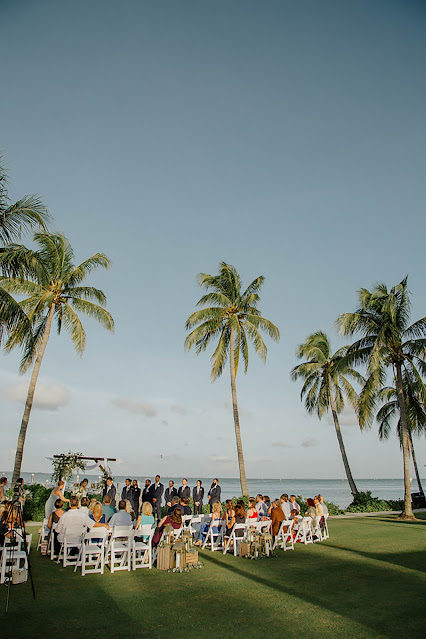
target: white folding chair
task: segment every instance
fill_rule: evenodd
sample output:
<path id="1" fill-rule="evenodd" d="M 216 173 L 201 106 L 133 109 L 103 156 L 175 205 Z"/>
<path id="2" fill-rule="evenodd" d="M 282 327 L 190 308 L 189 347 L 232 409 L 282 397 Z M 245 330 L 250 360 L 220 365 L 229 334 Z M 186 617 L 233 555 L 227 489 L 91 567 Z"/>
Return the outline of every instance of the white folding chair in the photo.
<path id="1" fill-rule="evenodd" d="M 50 559 L 53 560 L 55 556 L 54 549 L 54 532 L 58 524 L 56 523 L 52 523 L 51 532 L 49 538 L 47 552 L 48 555 L 50 555 Z"/>
<path id="2" fill-rule="evenodd" d="M 226 526 L 226 522 L 223 520 L 216 520 L 211 520 L 211 522 L 204 541 L 202 545 L 202 549 L 205 549 L 208 544 L 212 552 L 216 550 L 222 550 L 224 546 L 224 537 Z M 218 528 L 215 533 L 214 528 Z"/>
<path id="3" fill-rule="evenodd" d="M 223 550 L 223 554 L 227 553 L 229 549 L 233 547 L 233 553 L 236 557 L 239 553 L 239 544 L 245 539 L 245 535 L 248 525 L 245 523 L 235 523 L 233 527 L 230 535 L 226 542 Z M 244 534 L 241 536 L 236 535 L 236 531 L 240 531 L 244 531 Z"/>
<path id="4" fill-rule="evenodd" d="M 41 548 L 42 541 L 46 540 L 48 538 L 50 531 L 48 527 L 47 528 L 48 523 L 48 519 L 43 519 L 42 525 L 40 530 L 39 537 L 36 550 L 40 550 Z"/>
<path id="5" fill-rule="evenodd" d="M 316 542 L 323 541 L 322 529 L 321 528 L 320 524 L 321 516 L 317 516 L 312 521 L 312 539 L 314 543 Z"/>
<path id="6" fill-rule="evenodd" d="M 110 565 L 111 574 L 112 573 L 119 570 L 131 570 L 131 554 L 134 531 L 131 526 L 116 526 L 112 531 L 106 553 L 107 561 Z"/>
<path id="7" fill-rule="evenodd" d="M 57 562 L 60 563 L 61 559 L 64 567 L 70 565 L 75 566 L 79 553 L 82 542 L 82 538 L 87 529 L 84 525 L 79 524 L 79 525 L 70 526 L 66 528 L 63 534 L 63 539 L 61 543 L 60 550 Z M 77 550 L 77 552 L 70 552 L 73 550 Z"/>
<path id="8" fill-rule="evenodd" d="M 328 522 L 327 521 L 329 516 L 328 512 L 327 514 L 324 514 L 324 519 L 322 527 L 322 539 L 325 540 L 329 538 Z"/>
<path id="9" fill-rule="evenodd" d="M 12 579 L 12 571 L 16 569 L 28 569 L 28 563 L 27 556 L 24 550 L 21 550 L 21 545 L 19 542 L 14 545 L 10 542 L 4 544 L 1 557 L 0 580 L 0 584 L 4 583 L 10 579 Z"/>
<path id="10" fill-rule="evenodd" d="M 284 520 L 281 524 L 278 532 L 274 540 L 273 545 L 273 551 L 276 547 L 278 545 L 285 551 L 289 549 L 294 549 L 294 542 L 292 528 L 293 520 Z"/>
<path id="11" fill-rule="evenodd" d="M 303 542 L 304 544 L 313 543 L 312 534 L 312 518 L 308 516 L 303 518 L 302 520 L 298 522 L 298 527 L 296 535 L 294 542 Z"/>
<path id="12" fill-rule="evenodd" d="M 135 532 L 132 542 L 132 569 L 135 570 L 138 568 L 152 568 L 152 539 L 156 528 L 150 524 L 141 525 Z"/>
<path id="13" fill-rule="evenodd" d="M 78 566 L 81 565 L 82 571 L 82 576 L 93 573 L 104 574 L 105 556 L 105 550 L 106 540 L 108 532 L 107 529 L 101 527 L 93 528 L 88 532 L 84 533 L 77 561 L 75 565 L 74 572 L 76 571 Z"/>
<path id="14" fill-rule="evenodd" d="M 258 521 L 250 525 L 253 525 L 258 533 L 269 532 L 271 531 L 272 522 L 273 521 L 269 519 L 269 520 Z"/>

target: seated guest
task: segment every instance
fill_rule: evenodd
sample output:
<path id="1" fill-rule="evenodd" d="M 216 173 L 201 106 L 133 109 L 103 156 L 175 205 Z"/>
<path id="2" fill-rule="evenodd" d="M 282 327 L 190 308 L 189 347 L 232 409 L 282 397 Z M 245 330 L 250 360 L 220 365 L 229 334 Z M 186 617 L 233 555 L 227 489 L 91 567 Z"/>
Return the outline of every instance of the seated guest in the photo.
<path id="1" fill-rule="evenodd" d="M 317 515 L 317 514 L 314 502 L 314 500 L 308 497 L 307 501 L 307 505 L 308 507 L 306 512 L 305 513 L 305 517 L 311 517 L 314 521 Z"/>
<path id="2" fill-rule="evenodd" d="M 291 509 L 296 509 L 299 515 L 300 511 L 300 506 L 296 500 L 296 496 L 294 495 L 290 495 L 289 501 L 291 505 Z"/>
<path id="3" fill-rule="evenodd" d="M 201 546 L 204 542 L 208 531 L 211 524 L 213 528 L 213 534 L 218 534 L 219 530 L 219 525 L 222 518 L 222 511 L 221 502 L 215 501 L 212 505 L 212 516 L 210 522 L 206 522 L 201 526 L 198 538 L 194 545 Z"/>
<path id="4" fill-rule="evenodd" d="M 100 503 L 96 498 L 92 498 L 90 501 L 88 508 L 90 512 L 94 512 L 93 511 L 94 506 L 98 503 Z"/>
<path id="5" fill-rule="evenodd" d="M 52 524 L 58 524 L 61 517 L 64 513 L 63 506 L 64 505 L 62 500 L 58 498 L 55 502 L 55 510 L 49 517 L 48 523 L 48 527 L 53 534 L 54 554 L 56 558 L 59 554 L 60 548 L 60 544 L 58 540 L 58 535 L 56 530 L 52 530 Z"/>
<path id="6" fill-rule="evenodd" d="M 246 514 L 244 506 L 244 502 L 239 501 L 236 505 L 235 508 L 235 516 L 234 518 L 235 524 L 240 524 L 245 523 L 246 519 Z M 235 531 L 235 536 L 238 537 L 243 537 L 244 533 L 244 529 L 239 529 Z"/>
<path id="7" fill-rule="evenodd" d="M 136 520 L 136 515 L 134 511 L 131 503 L 129 500 L 125 500 L 126 502 L 126 507 L 125 509 L 128 514 L 130 514 L 131 518 L 132 518 L 132 522 Z"/>
<path id="8" fill-rule="evenodd" d="M 268 515 L 268 510 L 263 500 L 263 496 L 259 493 L 256 497 L 255 507 L 257 511 L 259 519 L 266 518 Z"/>
<path id="9" fill-rule="evenodd" d="M 182 528 L 182 511 L 180 507 L 176 507 L 173 512 L 165 517 L 159 522 L 159 526 L 153 537 L 152 546 L 155 547 L 157 546 L 161 539 L 165 526 L 170 524 L 176 530 Z"/>
<path id="10" fill-rule="evenodd" d="M 79 509 L 79 499 L 75 496 L 71 496 L 69 501 L 70 507 L 68 511 L 63 514 L 60 518 L 56 528 L 59 542 L 63 541 L 66 532 L 68 528 L 80 525 L 87 527 L 89 530 L 93 527 L 104 527 L 108 528 L 107 524 L 96 522 L 92 519 L 84 512 Z"/>
<path id="11" fill-rule="evenodd" d="M 282 494 L 280 499 L 281 505 L 281 507 L 284 513 L 285 517 L 285 519 L 289 519 L 292 507 L 288 500 L 288 494 L 284 493 L 285 494 Z"/>
<path id="12" fill-rule="evenodd" d="M 105 495 L 103 499 L 103 513 L 105 514 L 107 522 L 111 519 L 112 516 L 116 513 L 116 509 L 112 506 L 112 500 L 110 495 Z"/>
<path id="13" fill-rule="evenodd" d="M 173 513 L 176 508 L 178 507 L 181 509 L 179 496 L 177 495 L 172 498 L 172 500 L 171 505 L 167 512 L 165 513 L 169 515 Z"/>
<path id="14" fill-rule="evenodd" d="M 101 503 L 97 502 L 94 507 L 92 512 L 89 513 L 89 517 L 94 521 L 98 523 L 101 523 L 106 524 L 107 522 L 106 516 L 103 512 L 103 508 Z"/>
<path id="15" fill-rule="evenodd" d="M 119 510 L 111 518 L 108 523 L 111 528 L 113 528 L 116 526 L 132 526 L 132 518 L 130 514 L 126 510 L 126 506 L 127 504 L 125 500 L 119 500 Z"/>
<path id="16" fill-rule="evenodd" d="M 322 506 L 324 515 L 328 515 L 329 513 L 328 508 L 324 501 L 324 497 L 320 494 L 317 495 L 319 496 L 317 496 Z"/>
<path id="17" fill-rule="evenodd" d="M 228 499 L 225 503 L 225 517 L 226 524 L 225 537 L 229 537 L 235 522 L 235 513 L 233 501 L 232 499 Z"/>
<path id="18" fill-rule="evenodd" d="M 322 505 L 318 496 L 315 496 L 314 499 L 314 504 L 316 511 L 317 516 L 321 518 L 322 517 L 324 516 L 324 512 L 323 505 Z"/>
<path id="19" fill-rule="evenodd" d="M 84 512 L 89 515 L 90 514 L 89 507 L 89 498 L 87 497 L 82 497 L 80 504 L 80 510 Z"/>
<path id="20" fill-rule="evenodd" d="M 255 521 L 257 521 L 258 517 L 258 512 L 256 509 L 256 501 L 254 498 L 250 498 L 248 501 L 247 519 Z"/>
<path id="21" fill-rule="evenodd" d="M 142 510 L 136 522 L 136 527 L 135 525 L 136 531 L 140 525 L 154 524 L 155 520 L 152 511 L 152 505 L 148 502 L 144 502 L 142 506 Z M 144 541 L 149 538 L 144 537 Z"/>
<path id="22" fill-rule="evenodd" d="M 180 499 L 180 506 L 182 510 L 184 516 L 188 515 L 192 515 L 192 511 L 190 506 L 189 505 L 189 499 L 188 497 L 184 497 Z"/>
<path id="23" fill-rule="evenodd" d="M 274 538 L 278 533 L 281 525 L 284 520 L 285 522 L 285 516 L 283 511 L 281 507 L 281 503 L 279 499 L 274 499 L 272 506 L 271 517 L 272 523 L 271 528 L 271 532 Z"/>
<path id="24" fill-rule="evenodd" d="M 263 497 L 263 502 L 264 502 L 267 509 L 268 515 L 269 516 L 270 516 L 270 512 L 272 507 L 271 504 L 269 496 L 265 495 Z"/>

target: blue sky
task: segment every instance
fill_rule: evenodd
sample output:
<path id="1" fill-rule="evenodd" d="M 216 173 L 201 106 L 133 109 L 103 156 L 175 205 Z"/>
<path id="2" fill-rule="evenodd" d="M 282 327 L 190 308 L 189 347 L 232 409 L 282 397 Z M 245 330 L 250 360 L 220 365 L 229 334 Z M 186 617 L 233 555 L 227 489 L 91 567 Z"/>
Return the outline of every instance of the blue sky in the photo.
<path id="1" fill-rule="evenodd" d="M 312 330 L 326 330 L 336 348 L 341 344 L 332 327 L 337 314 L 355 308 L 355 290 L 382 280 L 392 286 L 408 273 L 415 318 L 425 314 L 424 232 L 425 178 L 426 47 L 424 3 L 413 1 L 241 1 L 85 2 L 62 3 L 38 0 L 31 2 L 3 2 L 0 44 L 3 58 L 0 147 L 6 152 L 11 198 L 39 192 L 55 217 L 54 227 L 68 235 L 79 261 L 100 250 L 114 261 L 110 272 L 99 272 L 92 281 L 106 292 L 117 329 L 113 337 L 87 319 L 88 347 L 82 359 L 76 357 L 66 334 L 51 339 L 42 368 L 39 404 L 31 414 L 23 470 L 49 471 L 48 455 L 69 450 L 119 457 L 116 473 L 237 476 L 228 373 L 212 385 L 209 379 L 209 354 L 183 353 L 184 323 L 201 295 L 195 280 L 199 271 L 215 273 L 221 259 L 236 265 L 246 283 L 261 273 L 266 277 L 260 310 L 281 329 L 280 345 L 270 344 L 266 367 L 252 354 L 248 374 L 237 379 L 248 476 L 255 477 L 343 477 L 343 470 L 332 422 L 307 416 L 299 399 L 299 386 L 288 379 L 296 347 Z M 398 477 L 403 474 L 398 442 L 378 443 L 376 431 L 360 433 L 349 411 L 342 420 L 349 457 L 355 477 Z M 0 357 L 0 407 L 3 419 L 0 471 L 11 469 L 25 388 L 17 374 L 19 353 Z M 417 443 L 419 465 L 426 463 L 426 442 Z"/>

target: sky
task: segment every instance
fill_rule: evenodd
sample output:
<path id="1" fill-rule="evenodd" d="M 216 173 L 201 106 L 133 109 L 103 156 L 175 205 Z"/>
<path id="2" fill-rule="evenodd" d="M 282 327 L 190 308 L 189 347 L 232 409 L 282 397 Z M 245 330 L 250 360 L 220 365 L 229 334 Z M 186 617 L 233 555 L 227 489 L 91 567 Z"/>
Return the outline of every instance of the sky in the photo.
<path id="1" fill-rule="evenodd" d="M 211 384 L 209 354 L 184 353 L 185 321 L 202 295 L 195 278 L 200 271 L 215 274 L 221 261 L 234 264 L 246 284 L 261 274 L 265 277 L 259 309 L 280 328 L 280 344 L 269 341 L 266 365 L 252 351 L 247 375 L 239 370 L 237 385 L 246 468 L 248 477 L 343 478 L 344 472 L 332 420 L 307 415 L 300 400 L 300 385 L 289 380 L 297 346 L 314 330 L 326 331 L 335 350 L 344 343 L 333 328 L 338 314 L 356 309 L 356 290 L 383 281 L 391 287 L 408 274 L 413 320 L 425 315 L 425 221 L 426 5 L 416 0 L 307 0 L 125 1 L 57 2 L 53 0 L 0 1 L 2 74 L 0 109 L 0 144 L 10 176 L 9 194 L 13 202 L 28 193 L 39 193 L 55 218 L 51 228 L 65 233 L 74 248 L 76 263 L 101 250 L 113 261 L 112 270 L 96 272 L 88 282 L 104 290 L 117 328 L 113 336 L 89 319 L 83 321 L 89 339 L 82 359 L 74 353 L 68 334 L 52 335 L 44 359 L 25 446 L 23 471 L 50 472 L 50 455 L 70 451 L 118 458 L 112 469 L 117 474 L 237 477 L 238 473 L 228 371 Z M 361 433 L 352 412 L 346 408 L 340 421 L 354 477 L 401 478 L 403 461 L 396 438 L 379 443 L 376 428 Z M 11 470 L 29 375 L 18 376 L 20 353 L 0 354 L 1 471 Z M 426 440 L 416 442 L 419 467 L 426 465 Z"/>

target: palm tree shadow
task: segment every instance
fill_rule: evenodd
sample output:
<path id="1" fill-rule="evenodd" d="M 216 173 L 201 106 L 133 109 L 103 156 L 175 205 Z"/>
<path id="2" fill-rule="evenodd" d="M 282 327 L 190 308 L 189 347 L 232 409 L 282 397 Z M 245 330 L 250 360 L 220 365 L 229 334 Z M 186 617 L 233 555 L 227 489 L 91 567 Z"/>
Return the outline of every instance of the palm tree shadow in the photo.
<path id="1" fill-rule="evenodd" d="M 349 548 L 342 546 L 327 543 L 327 547 L 333 548 L 364 557 L 368 559 L 385 562 L 421 572 L 426 572 L 426 556 L 424 551 L 409 551 L 398 553 L 388 553 L 372 552 L 357 550 L 353 548 Z"/>

